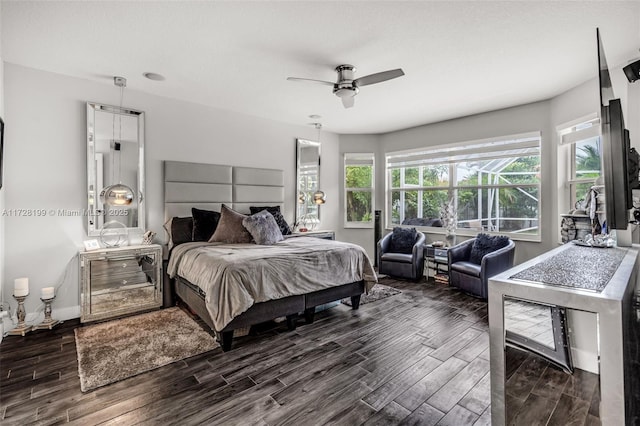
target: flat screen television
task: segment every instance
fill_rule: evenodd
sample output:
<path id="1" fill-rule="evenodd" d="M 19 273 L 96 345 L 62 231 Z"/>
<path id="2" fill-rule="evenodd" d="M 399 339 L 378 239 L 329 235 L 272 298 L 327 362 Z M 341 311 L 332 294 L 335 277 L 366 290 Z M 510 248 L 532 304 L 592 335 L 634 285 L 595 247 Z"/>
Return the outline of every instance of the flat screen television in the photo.
<path id="1" fill-rule="evenodd" d="M 601 115 L 600 119 L 601 131 L 601 146 L 605 193 L 605 210 L 607 231 L 628 229 L 629 215 L 628 210 L 632 208 L 632 191 L 638 180 L 638 172 L 636 167 L 629 167 L 630 145 L 629 131 L 625 129 L 623 113 L 620 99 L 615 99 L 599 30 L 597 32 Z"/>

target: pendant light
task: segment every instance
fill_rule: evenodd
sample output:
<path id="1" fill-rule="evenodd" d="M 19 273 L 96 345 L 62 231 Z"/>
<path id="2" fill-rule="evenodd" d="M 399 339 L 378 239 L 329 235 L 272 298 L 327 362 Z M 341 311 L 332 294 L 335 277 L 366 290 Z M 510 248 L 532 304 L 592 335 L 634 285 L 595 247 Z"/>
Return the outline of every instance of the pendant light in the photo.
<path id="1" fill-rule="evenodd" d="M 313 202 L 318 205 L 324 204 L 326 201 L 326 194 L 318 188 L 313 194 Z M 318 131 L 318 135 L 317 139 L 319 145 L 320 143 L 320 135 L 322 127 L 322 123 L 313 123 L 313 124 Z"/>
<path id="2" fill-rule="evenodd" d="M 319 190 L 313 193 L 313 202 L 318 205 L 323 204 L 326 202 L 326 195 L 323 191 Z"/>
<path id="3" fill-rule="evenodd" d="M 116 113 L 114 110 L 112 125 L 113 135 L 112 172 L 112 176 L 115 176 L 115 157 L 118 156 L 118 183 L 107 186 L 101 191 L 100 196 L 102 203 L 110 206 L 121 207 L 131 205 L 134 199 L 134 191 L 129 187 L 121 182 L 121 156 L 122 128 L 122 119 L 121 112 L 122 108 L 124 87 L 126 87 L 126 79 L 122 77 L 114 77 L 114 84 L 120 88 L 120 103 L 118 112 L 119 126 L 119 140 L 115 139 L 115 119 Z"/>

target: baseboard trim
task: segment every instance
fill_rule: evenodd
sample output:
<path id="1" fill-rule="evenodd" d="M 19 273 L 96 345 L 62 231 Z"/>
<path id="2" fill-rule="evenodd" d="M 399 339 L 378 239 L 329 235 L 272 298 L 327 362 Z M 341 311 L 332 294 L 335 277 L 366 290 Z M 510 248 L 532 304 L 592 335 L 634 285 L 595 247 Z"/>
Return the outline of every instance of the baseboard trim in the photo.
<path id="1" fill-rule="evenodd" d="M 54 308 L 52 311 L 52 318 L 57 320 L 62 321 L 78 318 L 80 317 L 80 305 L 62 308 Z M 4 336 L 4 335 L 15 327 L 17 323 L 17 319 L 14 312 L 14 317 L 9 317 L 8 312 L 0 312 L 0 342 Z M 29 325 L 35 325 L 41 323 L 44 319 L 44 312 L 32 312 L 26 314 L 25 321 Z"/>
<path id="2" fill-rule="evenodd" d="M 76 306 L 56 309 L 52 309 L 52 318 L 58 320 L 63 321 L 81 317 L 80 316 L 80 306 L 78 305 Z M 25 323 L 34 325 L 39 323 L 44 320 L 44 312 L 33 312 L 27 314 L 25 319 Z"/>
<path id="3" fill-rule="evenodd" d="M 599 366 L 598 359 L 597 355 L 591 352 L 575 348 L 571 348 L 571 352 L 573 365 L 576 368 L 590 372 L 595 374 L 599 374 Z"/>

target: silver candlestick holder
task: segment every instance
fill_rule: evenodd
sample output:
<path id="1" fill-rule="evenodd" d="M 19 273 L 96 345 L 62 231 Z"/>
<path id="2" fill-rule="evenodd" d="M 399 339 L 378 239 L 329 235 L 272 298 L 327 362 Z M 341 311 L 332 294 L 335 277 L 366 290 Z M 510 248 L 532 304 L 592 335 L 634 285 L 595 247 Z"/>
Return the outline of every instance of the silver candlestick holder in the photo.
<path id="1" fill-rule="evenodd" d="M 51 305 L 56 296 L 46 299 L 41 298 L 41 300 L 45 305 L 44 315 L 45 315 L 43 322 L 32 327 L 34 330 L 45 329 L 51 329 L 61 321 L 53 319 L 51 318 L 52 310 Z"/>
<path id="2" fill-rule="evenodd" d="M 26 333 L 32 331 L 33 327 L 28 325 L 25 323 L 26 311 L 24 307 L 24 302 L 28 295 L 23 296 L 19 296 L 13 295 L 14 298 L 18 303 L 17 313 L 18 323 L 16 327 L 8 332 L 8 335 L 18 335 L 25 336 Z"/>

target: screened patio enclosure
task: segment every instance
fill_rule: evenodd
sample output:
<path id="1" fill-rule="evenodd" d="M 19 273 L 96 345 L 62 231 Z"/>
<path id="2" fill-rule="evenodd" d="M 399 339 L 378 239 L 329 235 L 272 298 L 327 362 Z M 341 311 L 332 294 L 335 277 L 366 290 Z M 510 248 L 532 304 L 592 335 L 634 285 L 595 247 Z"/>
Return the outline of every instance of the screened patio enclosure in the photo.
<path id="1" fill-rule="evenodd" d="M 539 235 L 540 187 L 540 141 L 539 134 L 504 140 L 483 141 L 457 146 L 438 147 L 417 151 L 387 154 L 388 187 L 387 200 L 389 225 L 433 226 L 433 218 L 440 218 L 443 205 L 452 200 L 456 210 L 457 228 L 478 231 Z"/>

